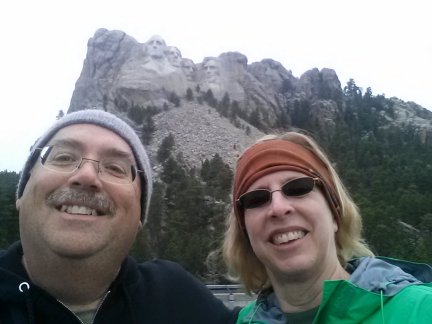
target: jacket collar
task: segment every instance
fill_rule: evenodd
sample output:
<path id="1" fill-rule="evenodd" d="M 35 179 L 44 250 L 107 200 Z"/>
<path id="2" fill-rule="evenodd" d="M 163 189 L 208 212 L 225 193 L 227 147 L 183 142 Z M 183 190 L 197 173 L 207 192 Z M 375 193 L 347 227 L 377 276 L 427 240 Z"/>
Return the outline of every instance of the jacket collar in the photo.
<path id="1" fill-rule="evenodd" d="M 381 257 L 363 257 L 349 262 L 346 269 L 351 275 L 350 280 L 340 280 L 324 281 L 323 296 L 319 312 L 326 306 L 334 293 L 337 290 L 339 296 L 353 296 L 354 292 L 360 299 L 364 300 L 364 311 L 372 313 L 379 309 L 381 304 L 381 298 L 387 298 L 395 294 L 408 285 L 419 284 L 423 282 L 428 283 L 432 282 L 432 268 L 429 264 L 416 263 L 394 259 Z M 247 318 L 277 324 L 285 324 L 286 320 L 285 315 L 280 308 L 279 304 L 273 290 L 270 288 L 261 292 L 257 298 L 254 310 L 248 314 Z M 345 298 L 346 304 L 343 308 L 340 303 L 335 303 L 339 306 L 331 311 L 335 314 L 349 310 L 351 303 L 351 298 Z M 376 294 L 367 294 L 367 292 L 373 292 Z M 368 295 L 371 298 L 363 298 Z M 327 308 L 326 313 L 330 313 Z"/>

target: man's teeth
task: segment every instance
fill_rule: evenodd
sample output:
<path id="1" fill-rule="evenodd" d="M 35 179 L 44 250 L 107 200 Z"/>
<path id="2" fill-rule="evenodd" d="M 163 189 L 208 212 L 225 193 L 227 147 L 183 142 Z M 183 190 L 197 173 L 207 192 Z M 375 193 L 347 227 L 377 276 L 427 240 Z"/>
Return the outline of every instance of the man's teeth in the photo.
<path id="1" fill-rule="evenodd" d="M 88 215 L 97 216 L 97 211 L 88 207 L 75 205 L 69 206 L 71 205 L 62 205 L 60 209 L 60 211 L 65 212 L 71 214 L 77 214 Z"/>
<path id="2" fill-rule="evenodd" d="M 291 232 L 283 233 L 275 235 L 273 238 L 273 243 L 278 245 L 281 244 L 286 243 L 293 240 L 299 239 L 305 236 L 305 232 L 303 231 L 293 231 Z"/>

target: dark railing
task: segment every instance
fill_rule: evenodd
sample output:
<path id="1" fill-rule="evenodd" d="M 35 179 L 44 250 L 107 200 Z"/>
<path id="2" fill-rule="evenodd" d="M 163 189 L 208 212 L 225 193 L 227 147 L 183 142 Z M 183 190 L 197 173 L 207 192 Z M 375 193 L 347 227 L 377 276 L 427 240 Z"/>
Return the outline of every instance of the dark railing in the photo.
<path id="1" fill-rule="evenodd" d="M 252 296 L 246 293 L 242 285 L 234 284 L 232 285 L 207 285 L 207 288 L 219 299 L 224 303 L 227 307 L 232 308 L 240 306 L 241 307 L 245 306 L 248 303 L 256 298 L 253 294 Z"/>

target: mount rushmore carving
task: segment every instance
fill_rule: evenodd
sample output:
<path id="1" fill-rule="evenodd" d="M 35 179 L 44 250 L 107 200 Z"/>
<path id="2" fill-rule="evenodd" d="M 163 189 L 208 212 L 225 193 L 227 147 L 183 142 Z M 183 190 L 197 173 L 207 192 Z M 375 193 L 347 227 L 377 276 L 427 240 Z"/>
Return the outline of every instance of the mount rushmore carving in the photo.
<path id="1" fill-rule="evenodd" d="M 174 107 L 173 97 L 183 100 L 192 92 L 194 100 L 188 104 L 200 109 L 206 109 L 206 102 L 201 101 L 210 91 L 218 105 L 224 102 L 224 98 L 228 98 L 231 105 L 235 104 L 238 118 L 248 121 L 259 118 L 262 129 L 277 129 L 280 124 L 289 125 L 296 118 L 307 119 L 309 123 L 333 133 L 336 120 L 346 108 L 341 84 L 334 70 L 326 68 L 320 70 L 313 68 L 296 77 L 280 63 L 271 59 L 266 59 L 249 64 L 246 56 L 237 52 L 228 52 L 212 57 L 205 57 L 202 62 L 196 63 L 191 59 L 183 57 L 179 48 L 171 44 L 167 44 L 161 36 L 152 36 L 143 44 L 121 31 L 99 29 L 87 43 L 88 49 L 81 74 L 78 79 L 70 103 L 69 112 L 91 107 L 117 113 L 127 113 L 129 108 L 133 106 L 145 109 L 152 107 L 164 108 Z M 430 133 L 430 122 L 432 113 L 412 102 L 406 103 L 394 97 L 392 102 L 394 114 L 381 117 L 402 126 L 411 124 L 426 134 Z"/>
<path id="2" fill-rule="evenodd" d="M 199 63 L 184 57 L 178 47 L 166 43 L 162 37 L 156 35 L 149 38 L 145 43 L 141 43 L 121 31 L 111 31 L 100 28 L 89 41 L 86 59 L 71 100 L 69 111 L 79 110 L 88 107 L 93 107 L 110 111 L 118 110 L 117 103 L 122 101 L 139 105 L 145 107 L 150 105 L 161 107 L 170 103 L 168 99 L 173 93 L 180 97 L 184 97 L 188 89 L 202 94 L 211 90 L 213 96 L 219 101 L 227 94 L 231 101 L 236 101 L 241 108 L 249 111 L 264 110 L 269 123 L 275 122 L 280 115 L 280 111 L 294 106 L 294 101 L 306 99 L 318 100 L 325 91 L 327 103 L 314 102 L 316 107 L 326 107 L 326 114 L 332 115 L 342 94 L 341 85 L 335 72 L 330 69 L 313 69 L 296 78 L 278 62 L 268 59 L 249 64 L 246 56 L 237 52 L 223 53 L 216 57 L 206 57 Z"/>

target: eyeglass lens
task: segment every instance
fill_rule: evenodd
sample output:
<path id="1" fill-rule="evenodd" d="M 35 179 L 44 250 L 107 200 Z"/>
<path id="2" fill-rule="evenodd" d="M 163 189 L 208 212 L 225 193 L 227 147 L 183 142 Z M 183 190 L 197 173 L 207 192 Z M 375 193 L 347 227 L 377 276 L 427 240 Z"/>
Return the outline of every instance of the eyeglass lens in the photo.
<path id="1" fill-rule="evenodd" d="M 291 196 L 296 197 L 305 195 L 312 191 L 314 187 L 315 183 L 315 179 L 308 177 L 301 177 L 289 181 L 282 185 L 281 189 L 272 191 L 265 189 L 259 189 L 248 192 L 242 195 L 238 200 L 241 208 L 248 209 L 256 208 L 261 206 L 271 201 L 273 192 L 277 191 L 281 191 L 286 196 Z"/>
<path id="2" fill-rule="evenodd" d="M 129 183 L 133 182 L 136 176 L 136 168 L 123 158 L 112 158 L 104 159 L 100 161 L 82 157 L 80 153 L 74 149 L 70 148 L 66 148 L 59 146 L 48 146 L 41 149 L 40 158 L 41 158 L 41 162 L 44 167 L 54 171 L 70 173 L 78 169 L 86 162 L 92 162 L 97 164 L 96 166 L 101 178 L 108 182 L 117 183 Z"/>

